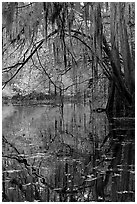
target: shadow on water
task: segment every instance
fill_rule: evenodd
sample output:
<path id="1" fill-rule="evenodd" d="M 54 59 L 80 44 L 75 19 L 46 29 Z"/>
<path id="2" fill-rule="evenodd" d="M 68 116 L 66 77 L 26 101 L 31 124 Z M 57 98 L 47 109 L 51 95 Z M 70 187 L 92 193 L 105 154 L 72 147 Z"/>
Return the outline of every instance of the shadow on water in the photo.
<path id="1" fill-rule="evenodd" d="M 89 106 L 77 104 L 64 104 L 64 107 L 56 106 L 45 106 L 9 107 L 3 109 L 3 201 L 10 202 L 30 201 L 32 202 L 36 201 L 47 202 L 52 201 L 56 202 L 95 201 L 109 201 L 118 202 L 135 200 L 135 159 L 134 118 L 113 118 L 113 120 L 108 120 L 105 113 L 90 113 Z"/>

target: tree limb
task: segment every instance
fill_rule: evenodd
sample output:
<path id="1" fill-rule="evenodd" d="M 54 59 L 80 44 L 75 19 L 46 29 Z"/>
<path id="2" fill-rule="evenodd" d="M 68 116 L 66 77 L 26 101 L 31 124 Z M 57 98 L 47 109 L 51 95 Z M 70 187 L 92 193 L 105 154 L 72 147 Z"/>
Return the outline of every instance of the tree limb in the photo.
<path id="1" fill-rule="evenodd" d="M 44 43 L 45 39 L 42 39 L 36 47 L 24 62 L 22 62 L 20 67 L 18 69 L 13 75 L 10 79 L 2 83 L 4 84 L 2 88 L 3 90 L 7 84 L 17 75 L 22 68 L 29 60 L 42 45 Z M 57 30 L 53 31 L 53 32 L 49 34 L 47 38 L 49 38 L 58 32 L 58 30 Z"/>

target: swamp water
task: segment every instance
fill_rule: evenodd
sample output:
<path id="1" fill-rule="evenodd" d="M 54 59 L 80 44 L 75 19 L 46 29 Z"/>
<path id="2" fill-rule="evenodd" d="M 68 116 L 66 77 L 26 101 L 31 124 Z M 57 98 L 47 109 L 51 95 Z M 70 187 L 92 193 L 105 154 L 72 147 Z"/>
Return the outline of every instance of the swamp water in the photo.
<path id="1" fill-rule="evenodd" d="M 64 104 L 63 107 L 47 105 L 43 106 L 3 106 L 3 119 L 2 123 L 3 143 L 2 142 L 3 157 L 2 161 L 3 167 L 3 201 L 10 202 L 23 202 L 27 201 L 32 202 L 36 201 L 45 202 L 72 202 L 76 201 L 80 202 L 84 201 L 111 201 L 116 202 L 135 201 L 135 168 L 134 161 L 135 159 L 134 118 L 114 118 L 113 121 L 108 121 L 106 114 L 93 112 L 91 113 L 88 105 L 72 104 Z"/>

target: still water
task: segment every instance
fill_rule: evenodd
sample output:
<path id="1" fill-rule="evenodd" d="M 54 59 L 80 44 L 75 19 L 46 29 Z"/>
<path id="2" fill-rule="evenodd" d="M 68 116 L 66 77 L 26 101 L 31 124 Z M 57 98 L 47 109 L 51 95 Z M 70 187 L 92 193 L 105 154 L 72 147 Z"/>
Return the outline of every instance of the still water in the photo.
<path id="1" fill-rule="evenodd" d="M 134 141 L 134 118 L 114 118 L 113 121 L 108 121 L 106 114 L 102 113 L 90 112 L 89 105 L 76 104 L 64 104 L 63 107 L 47 105 L 43 106 L 3 106 L 2 118 L 3 148 L 3 201 L 10 201 L 14 202 L 25 201 L 35 201 L 46 202 L 50 201 L 59 202 L 65 201 L 70 202 L 76 201 L 80 202 L 87 201 L 111 201 L 115 202 L 130 201 L 134 201 L 135 193 L 135 173 L 134 158 L 135 154 Z"/>

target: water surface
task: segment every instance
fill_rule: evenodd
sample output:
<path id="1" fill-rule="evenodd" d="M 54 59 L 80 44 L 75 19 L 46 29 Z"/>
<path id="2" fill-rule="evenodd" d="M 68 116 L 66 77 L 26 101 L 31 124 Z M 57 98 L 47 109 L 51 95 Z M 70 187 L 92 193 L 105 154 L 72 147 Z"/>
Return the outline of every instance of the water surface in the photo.
<path id="1" fill-rule="evenodd" d="M 3 193 L 4 197 L 3 200 L 15 202 L 20 201 L 78 201 L 134 201 L 134 124 L 132 119 L 126 121 L 123 117 L 123 122 L 116 119 L 111 123 L 107 118 L 106 113 L 98 113 L 94 112 L 90 113 L 90 109 L 88 105 L 76 104 L 64 104 L 64 107 L 47 105 L 43 106 L 4 106 L 3 109 Z"/>

